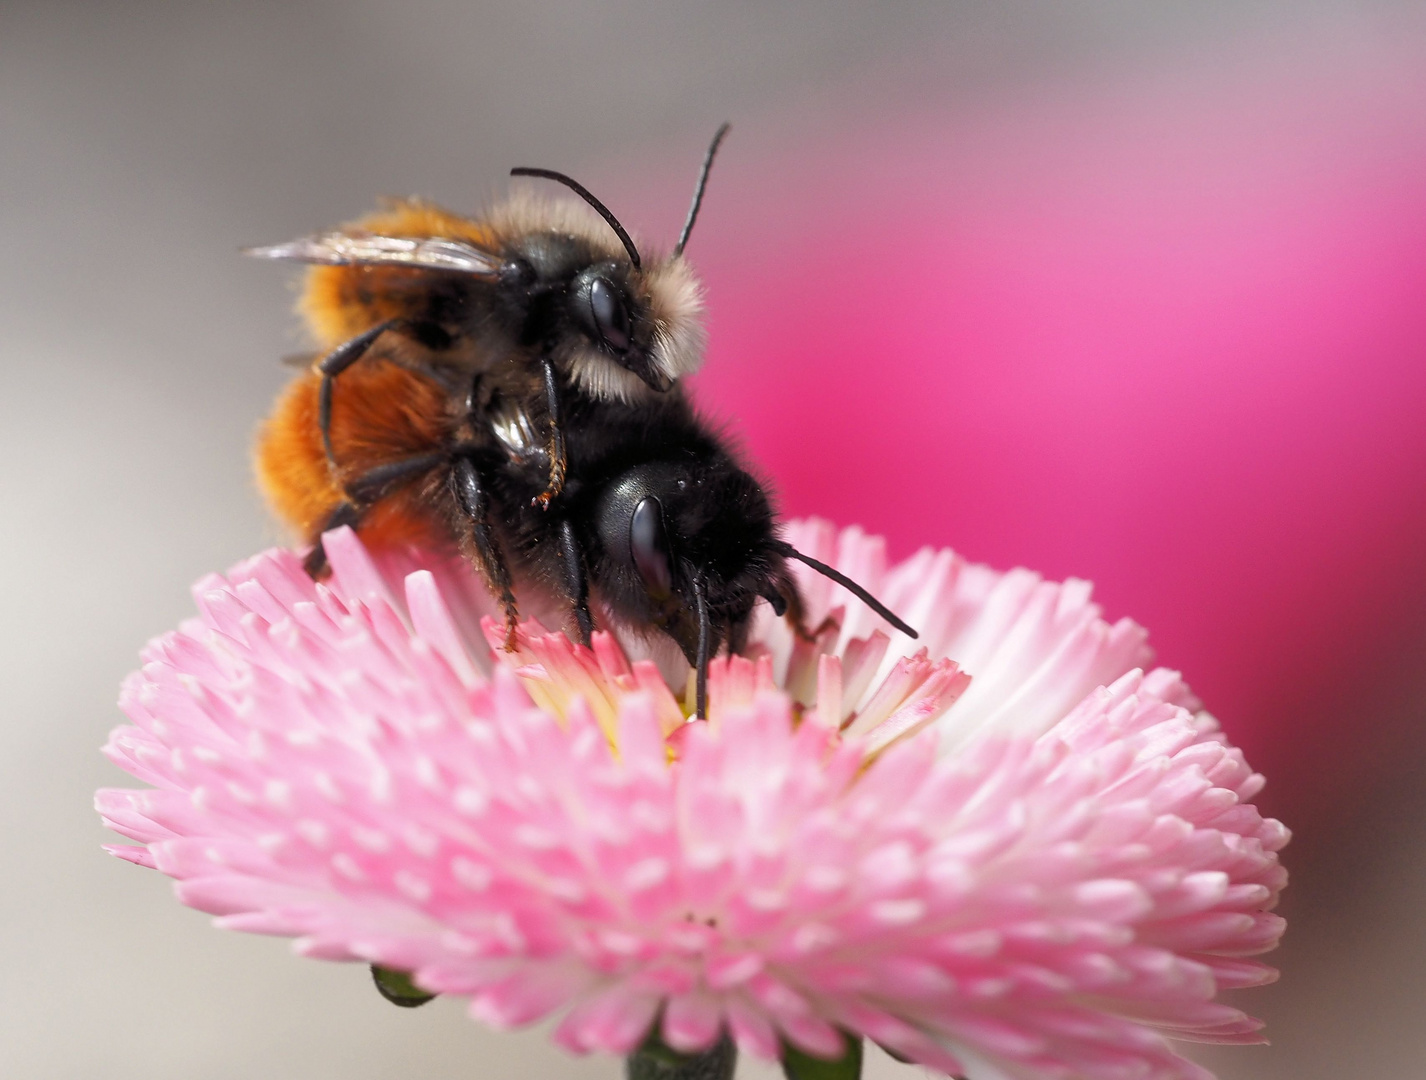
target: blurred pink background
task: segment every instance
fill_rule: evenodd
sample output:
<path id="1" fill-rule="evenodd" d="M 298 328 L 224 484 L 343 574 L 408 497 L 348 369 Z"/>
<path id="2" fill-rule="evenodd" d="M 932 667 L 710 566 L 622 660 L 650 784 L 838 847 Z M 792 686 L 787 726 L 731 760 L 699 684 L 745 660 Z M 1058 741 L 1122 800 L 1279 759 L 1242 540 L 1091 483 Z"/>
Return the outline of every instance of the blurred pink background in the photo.
<path id="1" fill-rule="evenodd" d="M 710 285 L 714 345 L 698 390 L 711 412 L 727 417 L 792 514 L 823 513 L 886 533 L 901 556 L 926 543 L 952 545 L 975 559 L 1091 578 L 1110 616 L 1128 614 L 1149 627 L 1162 663 L 1179 667 L 1271 781 L 1269 801 L 1299 818 L 1347 799 L 1408 733 L 1362 721 L 1396 667 L 1412 661 L 1426 623 L 1426 70 L 1375 51 L 1325 59 L 1308 51 L 1267 69 L 1250 53 L 1168 76 L 1147 69 L 1115 86 L 1085 82 L 1055 97 L 873 122 L 866 117 L 750 162 L 735 133 L 713 188 L 691 250 Z"/>

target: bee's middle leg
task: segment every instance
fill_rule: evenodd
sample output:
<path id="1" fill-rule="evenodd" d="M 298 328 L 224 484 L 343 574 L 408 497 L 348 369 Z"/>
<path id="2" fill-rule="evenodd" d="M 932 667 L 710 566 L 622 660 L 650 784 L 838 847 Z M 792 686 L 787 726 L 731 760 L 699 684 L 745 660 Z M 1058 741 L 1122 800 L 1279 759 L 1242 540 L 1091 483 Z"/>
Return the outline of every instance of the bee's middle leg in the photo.
<path id="1" fill-rule="evenodd" d="M 469 526 L 469 532 L 463 539 L 473 551 L 477 563 L 502 607 L 505 621 L 505 646 L 507 651 L 514 651 L 518 621 L 518 612 L 511 575 L 491 526 L 489 496 L 475 463 L 467 456 L 456 457 L 451 474 L 451 486 L 457 505 Z"/>

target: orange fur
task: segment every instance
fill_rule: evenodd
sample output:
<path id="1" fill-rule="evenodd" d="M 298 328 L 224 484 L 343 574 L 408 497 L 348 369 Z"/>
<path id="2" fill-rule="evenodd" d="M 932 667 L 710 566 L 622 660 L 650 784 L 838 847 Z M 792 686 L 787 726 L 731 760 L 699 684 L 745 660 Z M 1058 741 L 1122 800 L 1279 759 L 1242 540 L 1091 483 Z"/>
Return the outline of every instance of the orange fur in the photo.
<path id="1" fill-rule="evenodd" d="M 421 298 L 421 285 L 426 279 L 424 272 L 396 267 L 368 266 L 314 266 L 308 270 L 304 293 L 297 306 L 318 346 L 327 351 L 387 319 L 415 314 L 413 307 Z M 394 200 L 384 208 L 353 223 L 352 227 L 386 235 L 405 237 L 438 237 L 461 240 L 483 247 L 495 241 L 489 227 L 419 199 Z"/>
<path id="2" fill-rule="evenodd" d="M 260 430 L 255 458 L 259 486 L 276 514 L 304 540 L 313 541 L 343 497 L 340 480 L 349 480 L 378 465 L 441 448 L 445 437 L 445 399 L 439 388 L 412 372 L 374 357 L 343 374 L 335 390 L 332 426 L 333 453 L 340 467 L 335 477 L 329 467 L 318 427 L 318 400 L 321 376 L 314 371 L 303 372 L 281 393 L 273 413 Z M 437 542 L 443 531 L 428 502 L 411 492 L 381 499 L 362 522 L 361 534 L 368 543 L 387 545 Z"/>
<path id="3" fill-rule="evenodd" d="M 330 468 L 320 435 L 318 409 L 321 376 L 312 369 L 299 375 L 282 393 L 259 433 L 255 461 L 259 486 L 276 515 L 305 541 L 312 542 L 344 498 L 342 484 L 375 467 L 444 446 L 447 401 L 441 391 L 428 381 L 388 361 L 404 347 L 400 341 L 383 341 L 367 358 L 343 374 L 335 386 L 331 436 L 338 470 Z M 311 266 L 298 307 L 318 348 L 324 353 L 388 318 L 418 314 L 427 278 L 421 271 L 379 266 Z M 420 200 L 396 200 L 354 223 L 354 227 L 388 235 L 416 237 L 439 236 L 485 245 L 492 241 L 490 228 Z M 366 542 L 377 544 L 428 543 L 441 540 L 442 531 L 430 502 L 410 489 L 378 501 L 365 515 L 360 529 Z"/>
<path id="4" fill-rule="evenodd" d="M 272 509 L 281 520 L 305 539 L 313 535 L 343 496 L 328 471 L 317 422 L 320 375 L 310 371 L 297 376 L 282 392 L 272 413 L 259 430 L 255 459 L 258 484 Z"/>

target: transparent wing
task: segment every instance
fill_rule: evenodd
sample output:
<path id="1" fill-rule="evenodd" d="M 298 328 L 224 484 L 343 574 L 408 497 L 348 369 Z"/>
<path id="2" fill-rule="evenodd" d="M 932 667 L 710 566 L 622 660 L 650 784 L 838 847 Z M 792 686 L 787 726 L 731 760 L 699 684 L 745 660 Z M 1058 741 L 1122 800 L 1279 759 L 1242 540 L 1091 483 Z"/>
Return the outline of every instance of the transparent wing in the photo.
<path id="1" fill-rule="evenodd" d="M 389 265 L 483 275 L 495 275 L 500 264 L 497 256 L 465 242 L 442 238 L 409 238 L 388 236 L 358 231 L 317 233 L 285 244 L 246 248 L 243 253 L 255 257 L 327 265 Z"/>

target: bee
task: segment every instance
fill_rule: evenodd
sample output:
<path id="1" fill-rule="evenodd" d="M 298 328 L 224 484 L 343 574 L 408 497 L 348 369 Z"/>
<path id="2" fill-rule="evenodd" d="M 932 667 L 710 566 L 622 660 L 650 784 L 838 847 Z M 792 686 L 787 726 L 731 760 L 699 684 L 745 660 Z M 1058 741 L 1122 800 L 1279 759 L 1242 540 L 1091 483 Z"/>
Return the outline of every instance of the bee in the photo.
<path id="1" fill-rule="evenodd" d="M 744 650 L 756 603 L 763 599 L 805 639 L 818 633 L 804 627 L 802 601 L 788 561 L 798 560 L 847 588 L 896 629 L 915 639 L 917 633 L 851 578 L 800 552 L 781 538 L 779 518 L 766 490 L 743 466 L 725 438 L 699 418 L 679 388 L 653 404 L 583 401 L 567 423 L 571 467 L 562 496 L 544 512 L 529 496 L 542 482 L 544 461 L 534 445 L 511 439 L 507 461 L 489 472 L 492 495 L 503 509 L 500 531 L 524 580 L 536 582 L 571 605 L 581 640 L 589 644 L 591 589 L 605 621 L 639 632 L 658 632 L 675 642 L 696 674 L 696 716 L 706 716 L 708 660 L 722 648 L 734 654 Z"/>
<path id="2" fill-rule="evenodd" d="M 683 255 L 702 202 L 712 161 L 727 130 L 725 123 L 707 149 L 680 237 L 667 257 L 646 260 L 615 215 L 579 182 L 550 169 L 516 168 L 511 175 L 551 179 L 573 190 L 594 213 L 574 202 L 547 203 L 519 194 L 475 221 L 419 200 L 400 200 L 348 227 L 283 244 L 246 249 L 251 256 L 313 264 L 299 308 L 324 354 L 287 388 L 261 433 L 257 453 L 258 482 L 279 515 L 313 544 L 308 570 L 318 576 L 326 569 L 319 534 L 346 523 L 377 542 L 426 539 L 433 524 L 422 499 L 408 497 L 437 461 L 430 447 L 447 444 L 473 413 L 490 419 L 513 413 L 545 434 L 547 466 L 546 484 L 533 497 L 543 507 L 560 494 L 568 463 L 562 414 L 572 401 L 652 402 L 701 365 L 704 343 L 701 288 Z M 505 576 L 488 556 L 493 581 Z"/>
<path id="3" fill-rule="evenodd" d="M 351 525 L 371 544 L 456 545 L 474 563 L 501 604 L 510 649 L 518 619 L 516 583 L 558 600 L 580 641 L 589 644 L 597 620 L 672 639 L 697 673 L 697 714 L 705 715 L 708 659 L 720 649 L 742 650 L 757 600 L 765 599 L 803 635 L 802 604 L 787 562 L 795 558 L 844 585 L 903 633 L 914 631 L 859 586 L 784 542 L 769 496 L 723 439 L 696 415 L 679 384 L 702 363 L 701 293 L 683 255 L 726 124 L 706 152 L 686 221 L 670 256 L 646 261 L 614 215 L 578 182 L 547 169 L 515 169 L 514 174 L 553 179 L 571 189 L 598 215 L 595 219 L 576 204 L 536 204 L 517 198 L 476 222 L 418 201 L 403 201 L 346 229 L 251 252 L 255 255 L 313 263 L 301 307 L 314 334 L 329 350 L 287 388 L 260 434 L 256 460 L 260 484 L 277 513 L 313 544 L 306 566 L 315 577 L 326 571 L 321 532 Z"/>

